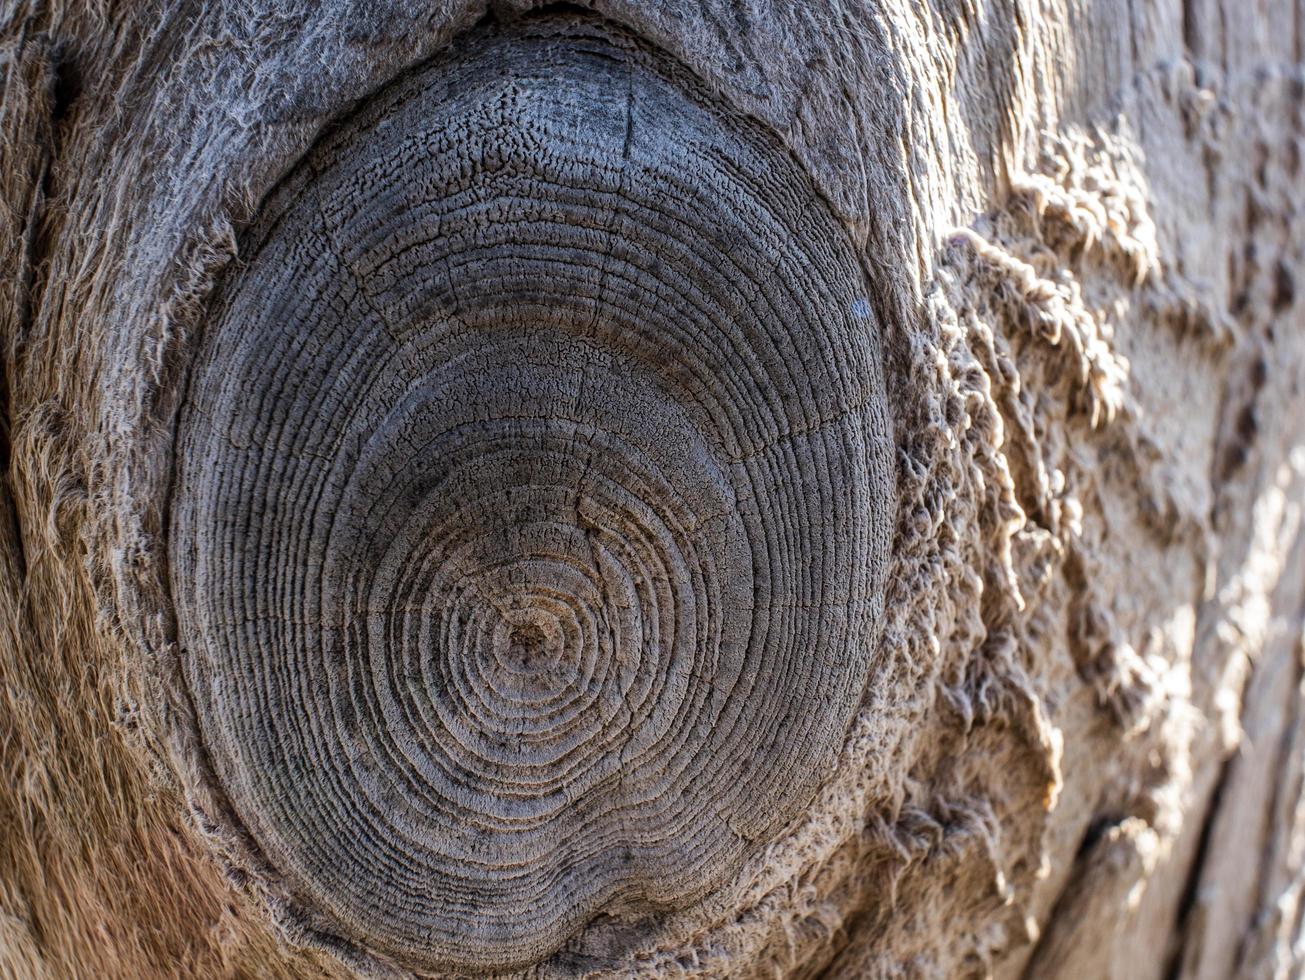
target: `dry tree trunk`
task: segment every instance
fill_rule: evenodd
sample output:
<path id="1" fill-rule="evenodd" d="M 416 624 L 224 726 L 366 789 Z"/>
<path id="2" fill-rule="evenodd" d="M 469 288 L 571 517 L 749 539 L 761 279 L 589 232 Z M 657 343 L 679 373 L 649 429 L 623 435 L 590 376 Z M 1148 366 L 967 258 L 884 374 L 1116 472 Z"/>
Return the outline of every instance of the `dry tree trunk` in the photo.
<path id="1" fill-rule="evenodd" d="M 0 973 L 17 977 L 278 976 L 1289 977 L 1305 964 L 1305 731 L 1300 724 L 1305 621 L 1305 219 L 1305 6 L 1298 0 L 797 3 L 480 0 L 79 4 L 11 1 L 0 13 L 3 403 L 0 515 Z"/>

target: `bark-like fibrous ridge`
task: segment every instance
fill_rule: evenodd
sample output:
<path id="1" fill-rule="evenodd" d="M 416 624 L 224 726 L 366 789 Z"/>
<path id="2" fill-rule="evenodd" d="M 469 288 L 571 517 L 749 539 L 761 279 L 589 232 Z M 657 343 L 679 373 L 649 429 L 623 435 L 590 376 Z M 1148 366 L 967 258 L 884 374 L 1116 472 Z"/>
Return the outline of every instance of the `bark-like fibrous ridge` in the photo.
<path id="1" fill-rule="evenodd" d="M 371 955 L 414 969 L 507 967 L 541 960 L 598 913 L 629 921 L 684 907 L 728 883 L 746 857 L 798 815 L 830 772 L 865 688 L 881 601 L 894 491 L 877 335 L 857 254 L 799 166 L 762 127 L 721 110 L 684 72 L 638 45 L 597 29 L 540 22 L 482 34 L 374 99 L 315 148 L 266 203 L 212 309 L 181 415 L 170 559 L 186 679 L 212 772 L 242 829 L 308 920 Z"/>

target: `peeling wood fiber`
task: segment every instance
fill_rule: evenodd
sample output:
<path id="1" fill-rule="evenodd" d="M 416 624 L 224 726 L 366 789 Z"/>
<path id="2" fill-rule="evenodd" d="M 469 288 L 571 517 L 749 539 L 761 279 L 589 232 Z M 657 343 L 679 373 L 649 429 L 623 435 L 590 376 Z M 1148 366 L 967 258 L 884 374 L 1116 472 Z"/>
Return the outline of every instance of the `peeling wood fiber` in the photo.
<path id="1" fill-rule="evenodd" d="M 1305 146 L 1305 8 L 1299 0 L 847 0 L 839 3 L 449 0 L 291 5 L 278 0 L 14 1 L 0 7 L 0 326 L 6 456 L 0 496 L 0 974 L 39 977 L 569 976 L 1151 978 L 1296 976 L 1305 956 L 1302 664 L 1305 623 L 1305 233 L 1300 192 Z M 534 414 L 483 429 L 559 462 L 524 503 L 558 528 L 509 541 L 495 522 L 513 475 L 499 469 L 462 512 L 484 529 L 463 555 L 519 554 L 542 543 L 593 570 L 589 607 L 630 637 L 634 596 L 679 624 L 729 624 L 758 597 L 682 587 L 681 571 L 771 566 L 719 543 L 770 527 L 780 565 L 811 555 L 797 580 L 827 599 L 791 619 L 815 655 L 707 644 L 721 662 L 765 666 L 764 698 L 732 700 L 650 644 L 607 645 L 619 677 L 678 677 L 705 707 L 682 732 L 712 746 L 704 812 L 683 815 L 695 852 L 656 832 L 621 862 L 633 813 L 658 828 L 633 784 L 607 783 L 563 843 L 591 861 L 577 908 L 558 902 L 469 937 L 449 896 L 422 894 L 389 918 L 357 851 L 327 864 L 324 826 L 363 828 L 368 796 L 307 799 L 317 757 L 267 751 L 314 720 L 448 719 L 420 656 L 382 674 L 321 673 L 329 689 L 237 682 L 288 660 L 304 630 L 357 644 L 437 621 L 454 590 L 421 591 L 443 565 L 408 562 L 450 525 L 432 508 L 420 542 L 385 521 L 427 498 L 386 491 L 372 460 L 434 484 L 436 470 L 476 483 L 456 458 L 394 449 L 439 427 L 383 424 L 403 403 L 352 396 L 370 368 L 399 398 L 453 350 L 475 363 L 450 419 L 515 379 Z M 471 345 L 467 323 L 438 336 L 375 255 L 434 284 L 458 279 L 426 252 L 368 239 L 402 234 L 362 161 L 404 160 L 377 107 L 409 91 L 407 126 L 474 135 L 559 128 L 566 92 L 538 109 L 496 69 L 464 76 L 464 92 L 432 105 L 433 70 L 552 23 L 600 51 L 586 111 L 547 136 L 564 154 L 516 163 L 531 227 L 584 260 L 523 284 L 557 294 L 537 317 L 483 289 L 457 294 L 505 317 L 494 344 Z M 789 230 L 816 245 L 794 252 L 838 315 L 785 317 L 813 357 L 737 379 L 737 430 L 703 412 L 714 390 L 648 354 L 635 323 L 619 344 L 601 332 L 607 295 L 669 322 L 684 300 L 811 303 L 762 245 Z M 415 735 L 384 756 L 375 725 L 337 726 L 335 746 L 397 823 L 422 807 L 460 805 L 458 831 L 499 819 L 489 853 L 507 854 L 506 797 L 486 779 L 457 794 Z M 656 196 L 639 222 L 628 201 L 582 207 L 558 193 L 557 173 L 624 193 L 625 147 L 650 160 L 631 91 L 691 139 L 662 148 L 663 161 L 698 159 L 725 196 L 694 195 L 694 173 L 642 177 L 627 190 Z M 539 615 L 513 638 L 458 628 L 459 644 L 407 643 L 489 666 L 458 691 L 522 694 L 550 634 Z M 723 281 L 650 259 L 658 220 L 693 228 L 700 269 L 746 212 L 753 267 Z M 847 601 L 879 573 L 804 519 L 860 514 L 891 526 L 877 614 Z M 890 440 L 892 510 L 878 511 L 875 467 L 822 475 L 863 434 Z M 847 342 L 879 339 L 885 418 L 863 423 L 845 409 L 865 379 Z M 789 454 L 801 495 L 748 498 L 749 469 Z M 324 531 L 297 475 L 314 474 L 346 521 Z M 504 902 L 502 862 L 469 882 L 478 902 Z M 335 590 L 343 618 L 296 602 L 305 582 Z M 636 512 L 613 487 L 647 491 L 663 468 L 661 505 Z M 346 377 L 312 366 L 366 332 Z M 464 767 L 517 756 L 442 740 Z M 707 725 L 714 697 L 765 729 Z M 424 601 L 374 602 L 380 588 L 405 576 Z M 543 376 L 575 378 L 608 397 L 570 400 Z M 444 186 L 430 173 L 404 193 L 417 211 Z M 524 875 L 557 861 L 543 835 L 518 832 L 536 846 Z M 421 861 L 451 860 L 428 829 L 412 838 Z M 504 233 L 490 194 L 470 237 Z M 564 506 L 562 482 L 620 513 Z M 364 463 L 333 484 L 319 479 L 337 456 Z M 877 621 L 871 648 L 850 642 L 856 617 Z M 849 629 L 841 647 L 813 625 L 822 616 Z M 449 112 L 494 91 L 489 116 Z M 584 469 L 597 431 L 621 437 Z M 383 437 L 361 445 L 343 409 Z M 269 286 L 276 313 L 256 301 L 254 267 Z M 336 143 L 359 151 L 353 163 L 320 156 Z M 671 463 L 661 432 L 691 447 Z M 359 206 L 331 206 L 334 179 Z M 238 559 L 262 577 L 222 578 Z"/>

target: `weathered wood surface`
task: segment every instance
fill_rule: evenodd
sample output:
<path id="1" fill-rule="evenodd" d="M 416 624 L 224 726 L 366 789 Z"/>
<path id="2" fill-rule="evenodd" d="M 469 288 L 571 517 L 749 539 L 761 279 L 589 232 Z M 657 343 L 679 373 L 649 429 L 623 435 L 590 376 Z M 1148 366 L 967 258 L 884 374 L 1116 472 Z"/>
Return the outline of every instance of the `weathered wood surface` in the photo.
<path id="1" fill-rule="evenodd" d="M 1 9 L 0 242 L 5 474 L 0 552 L 0 972 L 25 977 L 522 973 L 536 975 L 1294 977 L 1305 958 L 1302 662 L 1305 621 L 1305 219 L 1305 5 L 1294 2 L 593 3 L 587 10 L 512 2 L 325 3 L 312 10 L 250 3 L 27 4 Z"/>

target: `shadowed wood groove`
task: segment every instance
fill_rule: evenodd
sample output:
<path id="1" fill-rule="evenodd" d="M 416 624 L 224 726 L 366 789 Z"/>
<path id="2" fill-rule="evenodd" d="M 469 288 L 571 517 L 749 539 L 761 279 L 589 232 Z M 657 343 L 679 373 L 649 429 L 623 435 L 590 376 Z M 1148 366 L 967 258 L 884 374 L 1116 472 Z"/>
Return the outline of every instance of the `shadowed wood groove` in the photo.
<path id="1" fill-rule="evenodd" d="M 767 131 L 716 106 L 687 75 L 642 47 L 582 20 L 543 20 L 481 35 L 381 95 L 316 147 L 266 204 L 213 308 L 183 408 L 172 529 L 172 572 L 187 681 L 213 771 L 248 837 L 318 929 L 385 960 L 414 969 L 511 967 L 544 959 L 598 913 L 629 921 L 686 906 L 727 883 L 746 857 L 799 813 L 830 773 L 865 684 L 882 597 L 893 489 L 878 340 L 855 250 L 802 171 Z"/>

